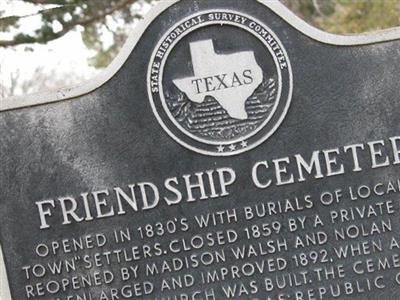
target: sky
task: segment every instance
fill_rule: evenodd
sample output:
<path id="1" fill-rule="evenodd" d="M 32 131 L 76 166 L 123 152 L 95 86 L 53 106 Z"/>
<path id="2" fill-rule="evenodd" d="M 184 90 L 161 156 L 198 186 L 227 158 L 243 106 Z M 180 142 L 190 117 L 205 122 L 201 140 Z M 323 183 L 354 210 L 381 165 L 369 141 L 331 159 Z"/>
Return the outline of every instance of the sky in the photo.
<path id="1" fill-rule="evenodd" d="M 35 80 L 39 69 L 41 76 L 49 76 L 49 85 L 53 85 L 55 80 L 57 87 L 70 86 L 91 78 L 102 71 L 88 65 L 88 58 L 94 56 L 95 52 L 86 48 L 81 39 L 81 30 L 78 26 L 76 30 L 72 31 L 60 38 L 45 45 L 34 44 L 30 45 L 21 45 L 14 47 L 4 48 L 0 48 L 0 90 L 0 99 L 5 98 L 9 95 L 13 80 L 18 82 L 14 95 L 20 95 L 25 94 L 28 89 L 28 93 L 43 91 L 49 88 L 47 84 L 37 85 L 39 80 Z M 15 15 L 22 16 L 33 15 L 29 17 L 25 17 L 21 23 L 21 31 L 25 33 L 31 32 L 36 28 L 40 26 L 40 18 L 34 15 L 39 11 L 37 6 L 18 0 L 0 0 L 0 8 L 5 11 L 4 17 Z M 10 39 L 13 33 L 8 33 L 0 32 L 0 39 Z M 39 9 L 47 9 L 57 7 L 54 5 L 42 5 Z M 104 36 L 105 41 L 111 43 L 112 38 L 111 34 Z M 144 12 L 148 11 L 151 6 L 144 6 Z"/>

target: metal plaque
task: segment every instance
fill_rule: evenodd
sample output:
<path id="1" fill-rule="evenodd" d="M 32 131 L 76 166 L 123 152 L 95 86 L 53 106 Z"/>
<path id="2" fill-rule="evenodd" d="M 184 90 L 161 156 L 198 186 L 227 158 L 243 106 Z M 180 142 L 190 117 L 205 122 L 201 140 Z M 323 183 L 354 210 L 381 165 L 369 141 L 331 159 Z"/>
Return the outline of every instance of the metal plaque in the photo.
<path id="1" fill-rule="evenodd" d="M 396 29 L 361 36 L 338 36 L 322 32 L 301 21 L 277 1 L 183 0 L 179 1 L 161 1 L 134 32 L 119 55 L 106 71 L 91 81 L 72 88 L 0 101 L 0 240 L 5 272 L 0 278 L 0 299 L 103 300 L 135 299 L 194 300 L 249 299 L 265 300 L 400 299 L 400 113 L 400 31 Z"/>

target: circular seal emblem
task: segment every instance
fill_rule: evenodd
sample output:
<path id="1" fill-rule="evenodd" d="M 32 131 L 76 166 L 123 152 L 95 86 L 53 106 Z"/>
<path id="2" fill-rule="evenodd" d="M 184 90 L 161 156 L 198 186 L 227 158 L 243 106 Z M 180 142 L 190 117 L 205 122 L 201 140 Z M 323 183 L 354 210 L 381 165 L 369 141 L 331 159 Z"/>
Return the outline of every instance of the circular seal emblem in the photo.
<path id="1" fill-rule="evenodd" d="M 235 155 L 252 149 L 264 142 L 275 132 L 282 122 L 290 106 L 292 91 L 292 75 L 290 61 L 282 44 L 276 36 L 265 24 L 250 16 L 239 12 L 227 10 L 210 10 L 193 15 L 179 22 L 163 36 L 153 53 L 148 72 L 148 92 L 152 108 L 157 119 L 163 128 L 175 141 L 192 150 L 205 155 L 224 156 Z"/>

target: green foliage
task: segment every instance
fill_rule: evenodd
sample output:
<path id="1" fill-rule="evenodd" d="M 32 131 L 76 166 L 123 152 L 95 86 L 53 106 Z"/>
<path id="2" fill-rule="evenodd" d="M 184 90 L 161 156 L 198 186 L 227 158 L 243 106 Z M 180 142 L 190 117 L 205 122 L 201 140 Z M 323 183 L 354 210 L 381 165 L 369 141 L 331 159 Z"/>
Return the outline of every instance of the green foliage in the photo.
<path id="1" fill-rule="evenodd" d="M 82 40 L 88 49 L 94 50 L 96 54 L 89 60 L 90 65 L 100 68 L 107 66 L 111 60 L 118 52 L 125 39 L 131 24 L 141 17 L 141 7 L 134 9 L 135 5 L 153 1 L 149 0 L 12 0 L 28 3 L 38 8 L 37 16 L 41 17 L 41 26 L 32 33 L 28 34 L 20 31 L 20 23 L 29 17 L 13 16 L 1 18 L 4 12 L 0 7 L 0 31 L 12 33 L 13 39 L 0 41 L 0 47 L 10 47 L 22 44 L 32 44 L 36 43 L 45 44 L 62 36 L 73 30 L 81 31 Z M 280 0 L 293 11 L 308 22 L 327 31 L 337 33 L 356 33 L 397 26 L 400 24 L 400 0 Z M 112 36 L 112 42 L 105 43 L 104 35 Z M 56 5 L 56 8 L 46 9 L 46 5 Z M 235 1 L 248 1 L 246 0 L 231 0 Z"/>
<path id="2" fill-rule="evenodd" d="M 80 30 L 83 41 L 87 48 L 95 50 L 97 54 L 89 60 L 92 65 L 99 68 L 107 66 L 112 58 L 115 56 L 126 37 L 129 25 L 141 17 L 140 5 L 151 0 L 15 0 L 26 2 L 38 7 L 39 13 L 35 14 L 41 18 L 41 26 L 32 33 L 28 34 L 23 32 L 19 32 L 19 23 L 32 16 L 15 16 L 0 18 L 0 30 L 4 32 L 9 32 L 14 35 L 12 39 L 8 40 L 0 40 L 0 47 L 8 47 L 23 44 L 35 44 L 33 43 L 45 44 L 61 37 L 73 30 Z M 108 33 L 112 35 L 114 42 L 111 46 L 104 43 L 103 36 Z M 42 8 L 49 4 L 57 5 L 57 7 L 49 9 Z M 140 8 L 134 8 L 136 3 Z"/>
<path id="3" fill-rule="evenodd" d="M 400 1 L 396 0 L 282 0 L 282 2 L 303 19 L 317 27 L 329 32 L 345 34 L 348 33 L 358 33 L 399 26 L 400 24 Z"/>
<path id="4" fill-rule="evenodd" d="M 9 16 L 11 17 L 7 17 L 0 19 L 0 31 L 6 31 L 11 27 L 17 27 L 18 25 L 19 18 L 14 16 Z"/>
<path id="5" fill-rule="evenodd" d="M 399 26 L 400 20 L 400 2 L 396 0 L 368 0 L 360 1 L 340 0 L 336 5 L 335 12 L 328 18 L 322 19 L 319 21 L 319 25 L 328 31 L 339 33 L 357 33 Z"/>

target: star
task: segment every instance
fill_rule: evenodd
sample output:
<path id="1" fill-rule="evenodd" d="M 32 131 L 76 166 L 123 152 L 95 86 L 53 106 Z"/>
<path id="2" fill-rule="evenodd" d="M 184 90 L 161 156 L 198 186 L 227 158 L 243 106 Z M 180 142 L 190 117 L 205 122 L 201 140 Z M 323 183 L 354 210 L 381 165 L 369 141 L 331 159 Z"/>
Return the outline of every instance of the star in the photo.
<path id="1" fill-rule="evenodd" d="M 235 151 L 236 149 L 236 145 L 233 144 L 229 146 L 229 148 L 231 151 Z"/>
<path id="2" fill-rule="evenodd" d="M 218 147 L 217 148 L 218 152 L 220 153 L 224 152 L 225 147 L 221 145 Z"/>
<path id="3" fill-rule="evenodd" d="M 248 145 L 247 141 L 242 141 L 241 144 L 242 148 L 246 148 Z"/>

